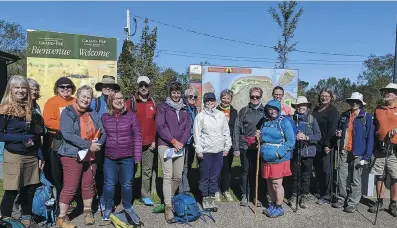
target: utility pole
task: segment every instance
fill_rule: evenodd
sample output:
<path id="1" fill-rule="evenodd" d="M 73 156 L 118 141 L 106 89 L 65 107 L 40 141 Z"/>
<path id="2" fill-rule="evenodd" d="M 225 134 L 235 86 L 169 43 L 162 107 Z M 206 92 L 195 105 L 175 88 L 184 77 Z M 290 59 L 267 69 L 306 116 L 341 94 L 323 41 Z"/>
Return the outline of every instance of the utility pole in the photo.
<path id="1" fill-rule="evenodd" d="M 396 83 L 397 73 L 397 23 L 396 26 L 396 33 L 395 48 L 394 64 L 393 79 L 393 83 Z"/>
<path id="2" fill-rule="evenodd" d="M 129 40 L 130 40 L 130 12 L 128 8 L 126 14 L 127 18 L 126 27 L 124 29 L 126 33 L 126 37 L 127 35 L 126 39 Z"/>

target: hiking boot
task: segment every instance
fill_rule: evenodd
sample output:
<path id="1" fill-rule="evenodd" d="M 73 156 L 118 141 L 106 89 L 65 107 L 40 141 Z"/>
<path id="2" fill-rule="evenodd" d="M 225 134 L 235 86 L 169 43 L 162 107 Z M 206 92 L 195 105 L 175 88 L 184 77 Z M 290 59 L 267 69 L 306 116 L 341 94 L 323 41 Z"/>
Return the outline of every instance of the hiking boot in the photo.
<path id="1" fill-rule="evenodd" d="M 357 210 L 356 206 L 352 205 L 347 206 L 344 210 L 344 211 L 348 213 L 353 213 Z"/>
<path id="2" fill-rule="evenodd" d="M 227 191 L 223 193 L 223 195 L 225 198 L 227 202 L 233 202 L 234 200 L 229 191 Z"/>
<path id="3" fill-rule="evenodd" d="M 289 205 L 293 211 L 296 211 L 297 209 L 296 204 L 297 196 L 293 195 L 292 194 L 291 199 L 290 197 L 288 204 L 289 202 Z"/>
<path id="4" fill-rule="evenodd" d="M 324 198 L 319 198 L 316 202 L 316 204 L 323 205 L 330 204 L 330 201 Z"/>
<path id="5" fill-rule="evenodd" d="M 68 217 L 66 216 L 64 217 L 58 217 L 56 220 L 56 226 L 59 228 L 77 228 L 77 226 L 76 226 L 70 222 Z"/>
<path id="6" fill-rule="evenodd" d="M 202 200 L 202 204 L 203 210 L 207 210 L 210 209 L 209 201 L 209 197 L 203 197 Z"/>
<path id="7" fill-rule="evenodd" d="M 299 206 L 304 209 L 308 208 L 307 207 L 307 205 L 309 198 L 307 195 L 302 195 L 301 200 L 300 198 Z"/>
<path id="8" fill-rule="evenodd" d="M 215 195 L 215 201 L 217 202 L 221 202 L 221 196 L 220 192 L 216 192 Z"/>
<path id="9" fill-rule="evenodd" d="M 395 202 L 391 202 L 393 203 L 390 203 L 389 207 L 389 211 L 390 213 L 393 217 L 397 217 L 397 203 Z"/>
<path id="10" fill-rule="evenodd" d="M 214 196 L 210 196 L 212 197 L 209 197 L 209 202 L 210 210 L 213 212 L 217 212 L 218 210 L 218 209 L 215 202 L 216 202 L 216 198 Z"/>
<path id="11" fill-rule="evenodd" d="M 344 204 L 343 202 L 338 200 L 339 201 L 337 201 L 331 204 L 333 205 L 330 205 L 334 208 L 341 208 L 345 205 Z"/>
<path id="12" fill-rule="evenodd" d="M 164 213 L 166 222 L 169 224 L 174 223 L 176 222 L 174 218 L 174 214 L 173 211 L 172 206 L 166 205 L 165 207 L 165 211 Z"/>
<path id="13" fill-rule="evenodd" d="M 376 213 L 376 212 L 378 208 L 378 202 L 375 202 L 375 204 L 371 206 L 368 210 L 368 212 L 372 213 Z M 379 204 L 379 211 L 383 210 L 383 203 L 382 200 Z"/>
<path id="14" fill-rule="evenodd" d="M 248 204 L 248 200 L 246 195 L 244 194 L 243 193 L 242 198 L 240 202 L 240 206 L 242 206 L 246 207 Z"/>
<path id="15" fill-rule="evenodd" d="M 84 224 L 87 225 L 94 225 L 95 223 L 95 219 L 91 210 L 92 209 L 84 209 L 83 217 L 84 219 Z"/>
<path id="16" fill-rule="evenodd" d="M 266 214 L 268 217 L 273 218 L 279 217 L 284 215 L 285 212 L 284 211 L 283 207 L 280 205 L 275 205 L 273 209 L 272 210 L 268 210 Z"/>
<path id="17" fill-rule="evenodd" d="M 137 226 L 141 225 L 142 224 L 139 216 L 135 213 L 133 209 L 132 208 L 130 209 L 124 209 L 124 212 L 126 216 L 127 220 L 128 221 L 130 225 Z"/>

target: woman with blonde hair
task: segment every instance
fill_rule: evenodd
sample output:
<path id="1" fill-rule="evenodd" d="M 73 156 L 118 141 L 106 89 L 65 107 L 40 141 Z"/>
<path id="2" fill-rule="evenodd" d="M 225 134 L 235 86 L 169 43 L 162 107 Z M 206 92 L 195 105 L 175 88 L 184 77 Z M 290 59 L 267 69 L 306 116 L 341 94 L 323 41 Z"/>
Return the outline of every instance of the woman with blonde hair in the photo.
<path id="1" fill-rule="evenodd" d="M 31 216 L 32 208 L 32 203 L 36 187 L 40 183 L 39 176 L 39 167 L 42 162 L 42 156 L 34 146 L 39 143 L 36 136 L 35 125 L 32 121 L 32 102 L 30 89 L 28 81 L 22 76 L 12 76 L 9 81 L 6 88 L 5 93 L 0 105 L 0 141 L 5 142 L 3 166 L 4 173 L 3 188 L 5 191 L 1 204 L 1 213 L 3 217 L 11 217 L 14 201 L 19 192 L 20 194 L 19 201 L 21 205 L 22 217 L 22 223 L 27 227 L 31 227 L 34 223 Z"/>

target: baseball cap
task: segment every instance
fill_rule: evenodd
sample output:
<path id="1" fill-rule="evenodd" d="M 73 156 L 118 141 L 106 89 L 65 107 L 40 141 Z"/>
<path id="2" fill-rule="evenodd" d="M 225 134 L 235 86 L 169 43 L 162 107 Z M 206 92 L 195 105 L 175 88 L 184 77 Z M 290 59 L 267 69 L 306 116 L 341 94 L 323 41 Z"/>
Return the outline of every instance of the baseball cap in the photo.
<path id="1" fill-rule="evenodd" d="M 138 77 L 137 83 L 139 84 L 140 82 L 144 82 L 148 84 L 150 84 L 150 79 L 146 76 L 142 76 Z"/>
<path id="2" fill-rule="evenodd" d="M 216 97 L 214 93 L 212 92 L 207 92 L 209 93 L 205 93 L 204 96 L 204 102 L 211 101 L 211 100 L 214 101 L 216 100 Z"/>

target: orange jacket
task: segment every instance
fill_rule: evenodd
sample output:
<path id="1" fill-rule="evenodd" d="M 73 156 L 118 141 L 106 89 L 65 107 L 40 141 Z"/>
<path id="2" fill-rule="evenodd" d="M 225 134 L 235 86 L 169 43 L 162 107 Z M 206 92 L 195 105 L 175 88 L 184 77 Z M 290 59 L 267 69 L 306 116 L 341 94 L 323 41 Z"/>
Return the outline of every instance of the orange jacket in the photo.
<path id="1" fill-rule="evenodd" d="M 375 112 L 375 132 L 378 139 L 383 142 L 390 130 L 397 128 L 397 105 L 393 107 L 384 106 L 378 107 Z M 391 143 L 396 144 L 397 144 L 397 135 L 391 139 Z"/>
<path id="2" fill-rule="evenodd" d="M 61 113 L 64 109 L 66 107 L 74 103 L 76 99 L 72 98 L 68 100 L 66 100 L 59 96 L 55 96 L 51 98 L 45 103 L 43 114 L 44 123 L 47 128 L 49 128 L 49 130 L 58 131 L 60 130 L 60 119 Z"/>

